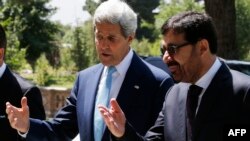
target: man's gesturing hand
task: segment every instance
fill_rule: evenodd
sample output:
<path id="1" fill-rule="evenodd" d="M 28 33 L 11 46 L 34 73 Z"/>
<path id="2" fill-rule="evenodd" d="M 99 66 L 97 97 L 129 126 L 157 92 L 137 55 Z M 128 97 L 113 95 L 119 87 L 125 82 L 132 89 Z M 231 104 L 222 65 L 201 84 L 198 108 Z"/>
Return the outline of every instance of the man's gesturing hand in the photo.
<path id="1" fill-rule="evenodd" d="M 107 108 L 101 105 L 98 105 L 99 111 L 100 111 L 103 118 L 107 126 L 112 134 L 116 137 L 118 137 L 118 138 L 123 136 L 125 132 L 125 127 L 126 119 L 124 114 L 122 110 L 115 99 L 111 99 L 110 102 L 110 109 Z"/>
<path id="2" fill-rule="evenodd" d="M 30 124 L 29 121 L 29 108 L 27 104 L 27 98 L 25 97 L 24 96 L 21 100 L 21 108 L 18 108 L 12 105 L 8 102 L 6 102 L 6 112 L 8 116 L 8 117 L 11 127 L 17 130 L 22 133 L 26 133 L 29 129 Z"/>

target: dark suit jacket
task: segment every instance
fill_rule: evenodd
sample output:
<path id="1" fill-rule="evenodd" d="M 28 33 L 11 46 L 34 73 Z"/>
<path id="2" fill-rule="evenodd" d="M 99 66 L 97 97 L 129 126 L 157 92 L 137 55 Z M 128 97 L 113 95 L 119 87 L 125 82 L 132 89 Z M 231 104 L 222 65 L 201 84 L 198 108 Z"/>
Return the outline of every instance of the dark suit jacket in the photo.
<path id="1" fill-rule="evenodd" d="M 241 125 L 241 124 L 249 126 L 250 122 L 250 77 L 242 73 L 228 69 L 224 62 L 209 85 L 203 96 L 196 116 L 195 127 L 194 141 L 223 141 L 223 130 L 226 130 L 228 126 L 235 125 Z M 184 85 L 185 84 L 181 83 L 176 85 L 170 90 L 165 99 L 165 104 L 164 102 L 163 108 L 155 124 L 147 133 L 144 139 L 134 132 L 132 127 L 127 123 L 126 131 L 124 137 L 120 140 L 135 141 L 143 140 L 158 141 L 186 141 L 186 98 L 187 96 L 185 90 L 183 90 Z M 226 136 L 228 133 L 226 131 Z"/>
<path id="2" fill-rule="evenodd" d="M 18 107 L 20 107 L 21 102 L 21 98 L 22 98 L 24 94 L 28 99 L 28 103 L 30 111 L 30 116 L 34 118 L 43 119 L 45 119 L 45 111 L 43 107 L 43 104 L 41 94 L 38 88 L 34 86 L 30 83 L 22 78 L 16 74 L 14 74 L 10 71 L 8 67 L 6 67 L 6 69 L 3 75 L 0 79 L 0 88 L 1 92 L 0 97 L 0 115 L 1 113 L 0 122 L 0 140 L 3 141 L 14 141 L 18 140 L 19 136 L 16 130 L 12 129 L 7 118 L 7 116 L 5 112 L 6 106 L 6 102 L 8 101 L 12 104 Z M 27 91 L 22 92 L 22 89 Z"/>
<path id="3" fill-rule="evenodd" d="M 31 119 L 30 130 L 27 136 L 28 140 L 57 140 L 63 141 L 76 136 L 79 130 L 81 141 L 94 141 L 93 124 L 93 116 L 95 103 L 95 99 L 100 78 L 102 72 L 104 67 L 101 63 L 80 72 L 78 76 L 70 96 L 67 100 L 67 105 L 58 112 L 53 121 L 45 122 Z M 167 73 L 143 61 L 134 53 L 132 60 L 125 77 L 118 95 L 117 100 L 124 112 L 127 118 L 139 133 L 144 134 L 154 123 L 162 106 L 166 92 L 173 85 L 173 81 Z M 105 141 L 110 140 L 110 134 L 107 128 L 106 129 L 102 140 Z M 137 85 L 139 89 L 134 88 Z"/>

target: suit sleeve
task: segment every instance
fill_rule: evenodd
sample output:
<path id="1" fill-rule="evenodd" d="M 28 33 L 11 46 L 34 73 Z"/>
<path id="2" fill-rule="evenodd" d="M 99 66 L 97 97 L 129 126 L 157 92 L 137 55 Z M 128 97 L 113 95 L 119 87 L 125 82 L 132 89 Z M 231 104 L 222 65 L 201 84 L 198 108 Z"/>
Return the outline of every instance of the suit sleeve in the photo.
<path id="1" fill-rule="evenodd" d="M 135 130 L 130 123 L 126 122 L 125 127 L 125 132 L 123 136 L 119 138 L 117 138 L 113 136 L 112 137 L 113 140 L 120 141 L 146 141 L 145 138 L 135 131 Z"/>
<path id="2" fill-rule="evenodd" d="M 28 141 L 34 141 L 32 140 L 41 141 L 70 141 L 77 135 L 78 131 L 76 111 L 76 97 L 78 86 L 78 79 L 77 79 L 69 97 L 66 100 L 66 105 L 59 110 L 56 114 L 54 118 L 47 120 L 46 121 L 32 118 L 30 120 L 30 128 L 26 138 L 27 140 Z"/>
<path id="3" fill-rule="evenodd" d="M 135 131 L 135 130 L 127 121 L 125 127 L 125 131 L 124 135 L 120 138 L 117 138 L 113 136 L 112 138 L 117 141 L 164 141 L 164 110 L 164 106 L 158 117 L 154 125 L 149 129 L 144 137 Z"/>
<path id="4" fill-rule="evenodd" d="M 163 108 L 161 112 L 160 112 L 158 117 L 155 123 L 148 131 L 145 136 L 145 139 L 143 140 L 158 141 L 162 141 L 166 140 L 164 138 L 164 114 L 165 108 L 164 108 L 165 106 L 163 106 Z M 163 104 L 165 105 L 165 103 Z"/>

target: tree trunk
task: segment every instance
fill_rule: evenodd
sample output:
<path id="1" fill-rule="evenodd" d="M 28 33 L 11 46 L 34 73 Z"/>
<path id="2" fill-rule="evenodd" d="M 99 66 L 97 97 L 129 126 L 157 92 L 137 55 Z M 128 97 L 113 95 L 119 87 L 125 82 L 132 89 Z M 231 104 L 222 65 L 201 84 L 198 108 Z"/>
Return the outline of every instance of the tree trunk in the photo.
<path id="1" fill-rule="evenodd" d="M 218 40 L 218 56 L 219 56 L 226 59 L 239 59 L 240 57 L 239 51 L 236 46 L 236 21 L 235 4 L 235 0 L 205 0 L 205 9 L 208 14 L 213 18 L 217 30 Z"/>

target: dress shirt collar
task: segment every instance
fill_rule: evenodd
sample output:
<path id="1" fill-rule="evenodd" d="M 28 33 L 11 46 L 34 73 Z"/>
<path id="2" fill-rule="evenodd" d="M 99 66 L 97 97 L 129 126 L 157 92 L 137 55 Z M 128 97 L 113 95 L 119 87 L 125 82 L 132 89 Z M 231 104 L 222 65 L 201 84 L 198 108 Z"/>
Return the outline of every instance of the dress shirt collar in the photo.
<path id="1" fill-rule="evenodd" d="M 217 57 L 216 59 L 212 66 L 208 71 L 208 72 L 203 75 L 196 83 L 196 85 L 197 85 L 203 88 L 204 90 L 207 89 L 210 83 L 219 69 L 221 65 L 221 63 Z"/>
<path id="2" fill-rule="evenodd" d="M 131 48 L 128 53 L 124 58 L 119 64 L 115 66 L 116 69 L 118 74 L 123 76 L 125 75 L 127 71 L 129 66 L 130 66 L 132 60 L 133 54 L 133 52 Z M 107 70 L 107 67 L 103 68 L 105 69 L 104 72 L 108 71 Z"/>
<path id="3" fill-rule="evenodd" d="M 0 65 L 0 78 L 1 78 L 6 69 L 6 64 L 4 62 L 1 67 Z"/>

